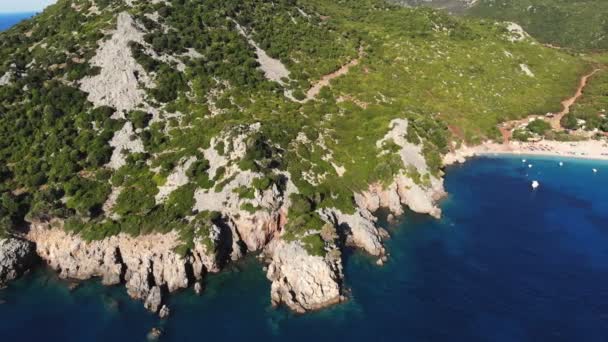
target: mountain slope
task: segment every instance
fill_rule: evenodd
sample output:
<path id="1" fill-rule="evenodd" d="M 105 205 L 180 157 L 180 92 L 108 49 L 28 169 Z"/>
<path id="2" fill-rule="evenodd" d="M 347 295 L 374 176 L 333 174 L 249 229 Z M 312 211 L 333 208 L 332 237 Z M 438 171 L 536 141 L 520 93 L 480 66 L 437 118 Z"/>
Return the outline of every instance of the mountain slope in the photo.
<path id="1" fill-rule="evenodd" d="M 576 85 L 578 76 L 590 67 L 577 57 L 541 46 L 514 26 L 453 17 L 427 9 L 403 9 L 375 0 L 340 2 L 320 0 L 292 1 L 187 1 L 61 0 L 40 15 L 0 35 L 0 133 L 5 137 L 0 144 L 3 230 L 10 232 L 27 221 L 31 223 L 28 237 L 37 243 L 38 253 L 63 276 L 81 279 L 100 275 L 106 284 L 125 282 L 130 294 L 158 312 L 157 293 L 185 288 L 247 252 L 263 251 L 269 267 L 273 301 L 304 312 L 343 300 L 341 250 L 352 244 L 385 261 L 384 232 L 377 228 L 373 214 L 380 206 L 402 215 L 404 205 L 417 212 L 440 216 L 436 202 L 443 194 L 441 155 L 463 142 L 472 143 L 499 136 L 496 125 L 505 120 L 553 110 Z"/>
<path id="2" fill-rule="evenodd" d="M 484 0 L 390 0 L 395 3 L 408 6 L 428 6 L 449 11 L 449 12 L 468 15 L 496 20 L 516 22 L 537 39 L 542 42 L 565 48 L 588 50 L 606 50 L 608 46 L 608 20 L 605 15 L 608 11 L 608 2 L 601 0 L 515 0 L 506 1 Z"/>
<path id="3" fill-rule="evenodd" d="M 518 0 L 509 2 L 489 0 L 482 0 L 469 11 L 472 15 L 502 20 L 515 21 L 521 25 L 531 34 L 541 41 L 562 47 L 591 50 L 603 50 L 608 49 L 608 20 L 605 15 L 608 11 L 608 2 L 600 0 L 578 0 L 574 1 L 568 0 Z"/>

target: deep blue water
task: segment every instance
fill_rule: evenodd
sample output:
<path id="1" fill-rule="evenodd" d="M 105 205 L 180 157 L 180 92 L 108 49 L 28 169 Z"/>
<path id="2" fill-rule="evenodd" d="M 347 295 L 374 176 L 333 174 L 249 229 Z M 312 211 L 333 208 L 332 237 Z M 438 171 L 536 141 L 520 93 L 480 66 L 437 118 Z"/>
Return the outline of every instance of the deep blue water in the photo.
<path id="1" fill-rule="evenodd" d="M 141 304 L 130 301 L 121 287 L 105 288 L 95 281 L 86 282 L 71 293 L 50 271 L 39 270 L 0 292 L 0 298 L 6 301 L 0 308 L 0 334 L 2 340 L 39 341 L 142 341 L 151 327 L 160 325 L 165 331 L 164 341 L 236 340 L 259 341 L 328 341 L 332 340 L 377 341 L 608 341 L 608 162 L 567 160 L 560 168 L 557 159 L 527 158 L 534 165 L 530 170 L 518 157 L 479 158 L 448 170 L 446 184 L 450 196 L 441 204 L 445 214 L 441 220 L 408 213 L 400 223 L 389 226 L 393 238 L 386 244 L 391 254 L 389 264 L 378 268 L 370 258 L 360 253 L 348 255 L 346 265 L 346 281 L 352 292 L 351 301 L 322 311 L 300 316 L 269 307 L 269 285 L 259 264 L 252 258 L 210 279 L 204 296 L 196 297 L 188 290 L 171 298 L 172 317 L 163 323 L 144 311 Z M 539 180 L 542 186 L 534 192 L 530 185 L 532 180 Z M 593 175 L 592 168 L 600 171 Z"/>
<path id="2" fill-rule="evenodd" d="M 3 31 L 9 28 L 23 20 L 31 17 L 37 13 L 31 12 L 26 12 L 24 13 L 0 13 L 0 31 Z"/>

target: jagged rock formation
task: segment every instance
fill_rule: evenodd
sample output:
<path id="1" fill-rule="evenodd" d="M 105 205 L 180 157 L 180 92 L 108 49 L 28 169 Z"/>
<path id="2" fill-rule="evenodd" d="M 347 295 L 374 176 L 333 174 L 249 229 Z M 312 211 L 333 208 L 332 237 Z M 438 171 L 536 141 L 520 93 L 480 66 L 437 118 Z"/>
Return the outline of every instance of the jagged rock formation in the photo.
<path id="1" fill-rule="evenodd" d="M 99 277 L 104 285 L 115 285 L 124 282 L 131 297 L 145 301 L 146 308 L 157 313 L 163 303 L 163 292 L 172 292 L 185 288 L 204 277 L 206 273 L 219 271 L 221 260 L 218 260 L 219 253 L 208 251 L 203 244 L 196 244 L 192 254 L 184 257 L 176 254 L 175 249 L 179 244 L 177 235 L 173 233 L 164 235 L 157 234 L 133 238 L 123 234 L 100 241 L 86 242 L 81 237 L 68 234 L 59 227 L 52 227 L 62 224 L 56 220 L 52 223 L 46 222 L 33 222 L 27 238 L 36 243 L 36 251 L 41 258 L 63 278 L 82 280 Z"/>
<path id="2" fill-rule="evenodd" d="M 34 244 L 28 241 L 15 238 L 2 238 L 0 241 L 0 288 L 4 287 L 8 282 L 17 278 L 32 267 L 37 259 Z"/>
<path id="3" fill-rule="evenodd" d="M 403 214 L 403 206 L 409 207 L 412 211 L 423 214 L 428 214 L 438 219 L 441 215 L 441 210 L 437 205 L 437 201 L 444 197 L 446 193 L 443 187 L 443 181 L 440 179 L 433 178 L 428 186 L 416 184 L 412 179 L 404 175 L 400 175 L 387 188 L 377 184 L 371 185 L 368 190 L 360 194 L 355 194 L 355 200 L 359 206 L 373 212 L 377 211 L 380 208 L 388 208 L 394 214 L 399 215 Z"/>
<path id="4" fill-rule="evenodd" d="M 382 242 L 382 236 L 375 224 L 376 219 L 367 208 L 360 208 L 353 214 L 346 214 L 337 209 L 325 209 L 321 211 L 321 215 L 329 222 L 345 233 L 347 237 L 347 243 L 352 246 L 360 248 L 373 256 L 377 256 L 382 257 L 385 252 Z"/>
<path id="5" fill-rule="evenodd" d="M 267 274 L 268 279 L 272 281 L 271 290 L 271 297 L 273 305 L 285 304 L 295 311 L 301 313 L 312 310 L 316 310 L 340 302 L 343 298 L 341 284 L 343 276 L 339 250 L 335 248 L 324 257 L 309 255 L 306 250 L 296 242 L 288 243 L 280 240 L 273 249 L 272 257 Z"/>

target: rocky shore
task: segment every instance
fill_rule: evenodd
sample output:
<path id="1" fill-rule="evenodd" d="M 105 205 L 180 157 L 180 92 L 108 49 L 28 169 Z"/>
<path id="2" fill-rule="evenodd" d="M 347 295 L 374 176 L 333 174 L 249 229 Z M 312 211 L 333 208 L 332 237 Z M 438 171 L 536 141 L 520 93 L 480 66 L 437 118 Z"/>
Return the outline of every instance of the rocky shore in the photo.
<path id="1" fill-rule="evenodd" d="M 28 241 L 17 238 L 9 237 L 0 239 L 0 288 L 6 286 L 8 282 L 18 278 L 31 268 L 38 260 L 35 252 L 35 248 L 34 244 Z"/>
<path id="2" fill-rule="evenodd" d="M 32 222 L 24 240 L 14 239 L 0 240 L 0 285 L 16 278 L 32 266 L 38 256 L 63 279 L 83 280 L 98 277 L 105 286 L 123 284 L 132 298 L 142 301 L 147 309 L 162 316 L 170 314 L 165 301 L 169 293 L 192 287 L 200 293 L 206 274 L 220 271 L 226 263 L 237 260 L 247 252 L 260 252 L 268 265 L 267 276 L 271 283 L 271 300 L 273 305 L 284 305 L 299 313 L 319 309 L 346 300 L 342 259 L 342 243 L 337 239 L 328 245 L 324 256 L 312 255 L 297 241 L 286 241 L 281 234 L 286 223 L 285 207 L 277 204 L 282 195 L 275 191 L 273 198 L 265 200 L 275 204 L 276 211 L 257 215 L 243 213 L 226 216 L 226 227 L 216 227 L 217 249 L 209 250 L 199 240 L 187 255 L 179 255 L 176 250 L 180 243 L 177 232 L 133 237 L 123 233 L 100 241 L 87 242 L 77 235 L 72 235 L 64 231 L 62 220 L 40 221 Z M 373 185 L 365 192 L 356 195 L 357 211 L 351 215 L 328 207 L 319 213 L 337 235 L 344 236 L 346 245 L 361 249 L 377 258 L 380 265 L 388 259 L 382 241 L 388 237 L 388 232 L 378 228 L 373 213 L 381 208 L 386 208 L 396 215 L 402 214 L 404 205 L 415 211 L 438 217 L 441 212 L 434 203 L 444 194 L 442 182 L 435 178 L 429 188 L 414 184 L 406 176 L 400 176 L 388 187 Z"/>

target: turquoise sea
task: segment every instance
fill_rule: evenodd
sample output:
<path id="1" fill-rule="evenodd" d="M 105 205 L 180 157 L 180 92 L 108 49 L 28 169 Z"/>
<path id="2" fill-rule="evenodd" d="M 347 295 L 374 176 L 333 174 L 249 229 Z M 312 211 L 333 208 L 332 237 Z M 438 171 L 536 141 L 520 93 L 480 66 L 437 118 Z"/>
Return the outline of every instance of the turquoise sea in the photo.
<path id="1" fill-rule="evenodd" d="M 347 303 L 307 315 L 294 315 L 283 309 L 270 308 L 269 285 L 259 263 L 250 258 L 209 279 L 205 293 L 199 298 L 190 290 L 174 295 L 171 299 L 172 316 L 166 321 L 161 321 L 146 312 L 141 304 L 130 300 L 122 287 L 105 288 L 96 281 L 85 282 L 72 291 L 50 271 L 41 269 L 27 276 L 0 293 L 0 336 L 7 341 L 144 341 L 151 327 L 160 326 L 164 331 L 163 341 L 239 340 L 258 341 L 403 341 L 608 341 L 608 162 L 568 160 L 560 167 L 557 159 L 534 157 L 523 163 L 519 157 L 479 158 L 447 170 L 446 187 L 450 194 L 442 203 L 444 215 L 441 221 L 409 212 L 398 224 L 386 225 L 392 235 L 387 245 L 391 260 L 383 267 L 375 266 L 372 259 L 358 252 L 346 254 L 346 281 L 351 293 Z M 532 191 L 531 180 L 538 180 L 541 187 Z"/>

